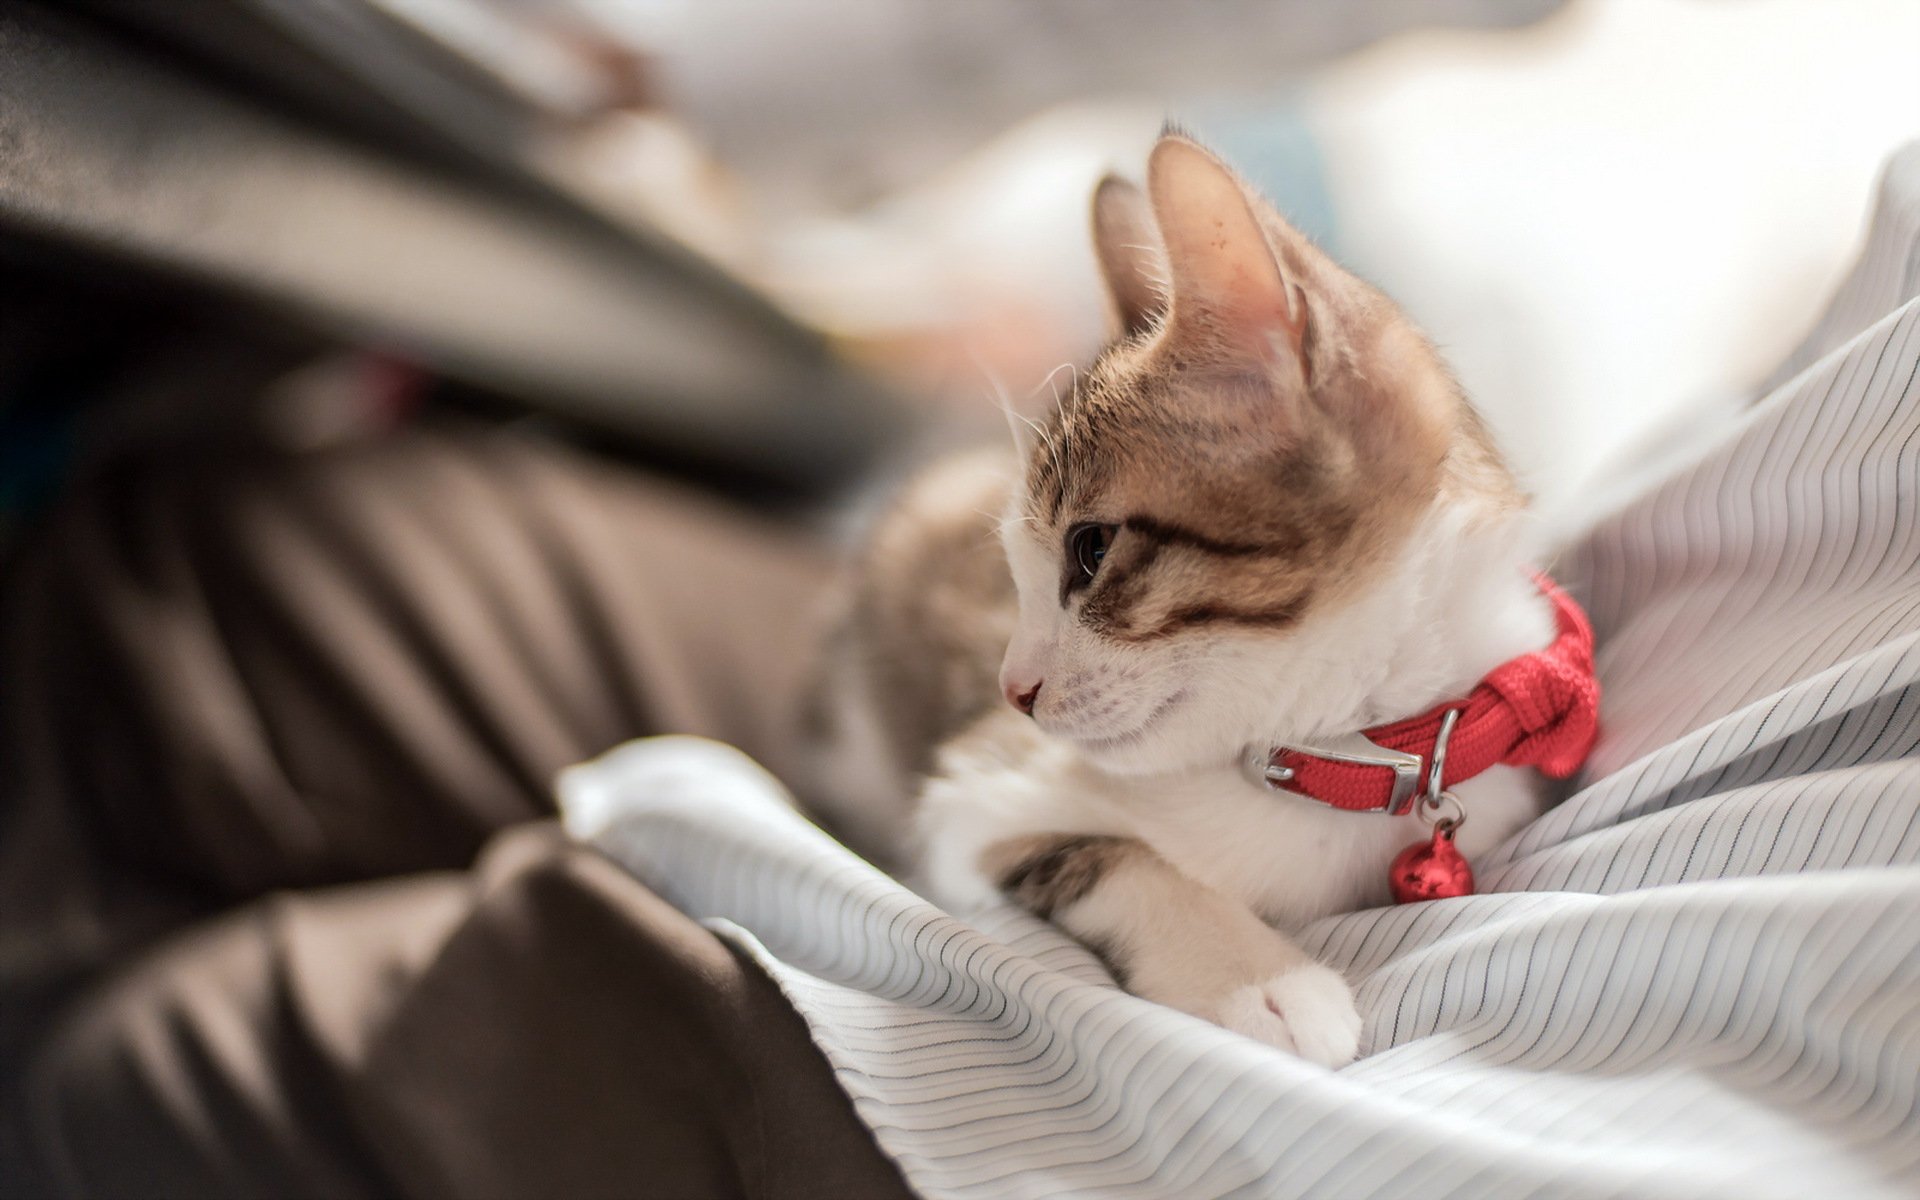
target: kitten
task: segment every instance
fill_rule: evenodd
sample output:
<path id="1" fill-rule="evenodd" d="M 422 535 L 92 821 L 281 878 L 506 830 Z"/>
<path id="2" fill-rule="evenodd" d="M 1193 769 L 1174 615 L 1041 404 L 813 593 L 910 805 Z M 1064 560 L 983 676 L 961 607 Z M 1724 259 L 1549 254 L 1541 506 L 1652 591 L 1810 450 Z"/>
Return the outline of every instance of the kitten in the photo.
<path id="1" fill-rule="evenodd" d="M 1094 241 L 1121 332 L 1041 424 L 1016 423 L 1017 463 L 981 456 L 945 464 L 911 487 L 871 540 L 856 599 L 833 655 L 833 714 L 844 758 L 872 769 L 863 794 L 907 796 L 922 777 L 916 805 L 843 803 L 837 813 L 868 853 L 910 845 L 920 885 L 957 912 L 1011 898 L 1097 951 L 1126 989 L 1331 1066 L 1355 1057 L 1361 1026 L 1349 985 L 1281 931 L 1322 916 L 1386 902 L 1389 860 L 1427 832 L 1415 815 L 1346 812 L 1262 784 L 1258 770 L 1271 746 L 1322 743 L 1465 696 L 1492 668 L 1555 640 L 1554 609 L 1530 578 L 1525 498 L 1435 351 L 1389 300 L 1336 266 L 1196 142 L 1169 133 L 1151 151 L 1146 191 L 1110 176 L 1094 194 Z M 1467 855 L 1503 840 L 1538 811 L 1532 772 L 1498 765 L 1457 788 L 1469 818 L 1458 839 Z"/>

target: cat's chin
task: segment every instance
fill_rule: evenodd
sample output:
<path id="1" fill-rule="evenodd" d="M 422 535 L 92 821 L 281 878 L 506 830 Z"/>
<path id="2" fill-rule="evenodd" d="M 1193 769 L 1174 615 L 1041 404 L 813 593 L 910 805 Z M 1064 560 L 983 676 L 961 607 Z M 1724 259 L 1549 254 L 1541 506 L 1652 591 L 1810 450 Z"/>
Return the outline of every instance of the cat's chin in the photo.
<path id="1" fill-rule="evenodd" d="M 1144 715 L 1117 734 L 1108 732 L 1110 726 L 1097 733 L 1049 729 L 1051 735 L 1074 745 L 1082 754 L 1103 767 L 1129 774 L 1145 773 L 1157 769 L 1153 764 L 1164 760 L 1166 747 L 1173 739 L 1168 736 L 1180 715 L 1179 711 L 1191 696 L 1187 688 L 1181 688 L 1153 704 Z"/>
<path id="2" fill-rule="evenodd" d="M 1214 768 L 1237 762 L 1240 746 L 1213 737 L 1196 736 L 1197 730 L 1179 727 L 1185 723 L 1155 723 L 1125 736 L 1101 738 L 1062 736 L 1061 740 L 1071 743 L 1081 756 L 1100 769 L 1115 775 L 1140 776 Z"/>
<path id="3" fill-rule="evenodd" d="M 1077 743 L 1078 752 L 1095 766 L 1109 774 L 1135 777 L 1187 772 L 1221 767 L 1238 761 L 1234 748 L 1195 744 L 1185 739 L 1169 736 L 1160 738 L 1142 739 L 1121 745 Z"/>

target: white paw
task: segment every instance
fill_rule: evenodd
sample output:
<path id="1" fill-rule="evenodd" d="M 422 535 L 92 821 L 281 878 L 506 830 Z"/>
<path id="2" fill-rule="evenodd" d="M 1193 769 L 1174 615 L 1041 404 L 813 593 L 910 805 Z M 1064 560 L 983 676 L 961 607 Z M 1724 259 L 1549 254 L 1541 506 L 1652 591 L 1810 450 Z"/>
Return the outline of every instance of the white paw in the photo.
<path id="1" fill-rule="evenodd" d="M 1260 982 L 1242 985 L 1225 994 L 1202 1015 L 1227 1028 L 1324 1066 L 1337 1068 L 1353 1061 L 1358 1052 L 1362 1024 L 1349 983 L 1338 972 L 1317 963 L 1298 967 Z"/>

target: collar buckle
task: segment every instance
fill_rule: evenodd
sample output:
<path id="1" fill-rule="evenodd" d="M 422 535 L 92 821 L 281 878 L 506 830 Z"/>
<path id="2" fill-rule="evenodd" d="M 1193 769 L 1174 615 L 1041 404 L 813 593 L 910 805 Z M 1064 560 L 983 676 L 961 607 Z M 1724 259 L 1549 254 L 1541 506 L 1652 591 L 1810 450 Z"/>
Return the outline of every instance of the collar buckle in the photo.
<path id="1" fill-rule="evenodd" d="M 1316 743 L 1295 743 L 1277 747 L 1270 753 L 1261 778 L 1271 790 L 1294 790 L 1283 786 L 1293 778 L 1294 771 L 1280 763 L 1281 754 L 1289 751 L 1333 762 L 1385 768 L 1393 772 L 1392 792 L 1385 804 L 1372 810 L 1398 816 L 1411 812 L 1419 789 L 1424 763 L 1420 756 L 1380 746 L 1358 732 L 1350 732 Z"/>
<path id="2" fill-rule="evenodd" d="M 1258 776 L 1270 790 L 1296 792 L 1286 785 L 1295 778 L 1296 770 L 1283 764 L 1281 756 L 1291 753 L 1338 763 L 1385 768 L 1393 772 L 1392 790 L 1384 803 L 1356 811 L 1376 811 L 1399 817 L 1412 811 L 1422 795 L 1430 809 L 1438 807 L 1444 793 L 1442 783 L 1449 741 L 1463 709 L 1453 707 L 1444 713 L 1431 754 L 1425 759 L 1413 753 L 1382 747 L 1359 732 L 1346 733 L 1317 743 L 1290 743 L 1271 750 Z"/>

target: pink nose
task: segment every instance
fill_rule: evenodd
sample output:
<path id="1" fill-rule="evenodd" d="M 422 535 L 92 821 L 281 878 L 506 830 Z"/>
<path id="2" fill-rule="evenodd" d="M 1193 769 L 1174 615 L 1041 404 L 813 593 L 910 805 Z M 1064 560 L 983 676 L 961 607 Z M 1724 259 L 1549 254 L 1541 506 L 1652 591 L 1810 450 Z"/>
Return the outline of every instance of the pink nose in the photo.
<path id="1" fill-rule="evenodd" d="M 1008 702 L 1019 711 L 1030 716 L 1043 683 L 1037 681 L 1023 691 L 1019 683 L 1010 683 L 1004 686 L 1004 694 Z"/>

